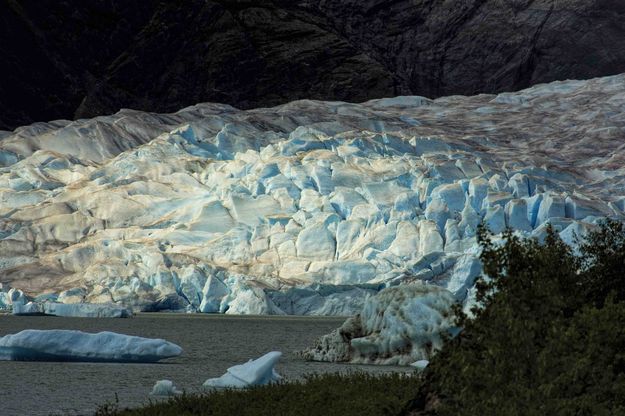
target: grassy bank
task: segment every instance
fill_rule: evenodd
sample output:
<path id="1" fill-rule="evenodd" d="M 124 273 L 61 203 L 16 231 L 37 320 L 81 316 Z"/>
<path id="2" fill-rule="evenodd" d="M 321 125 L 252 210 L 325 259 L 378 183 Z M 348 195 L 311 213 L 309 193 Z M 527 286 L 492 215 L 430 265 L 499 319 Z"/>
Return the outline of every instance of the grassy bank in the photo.
<path id="1" fill-rule="evenodd" d="M 421 386 L 421 380 L 418 376 L 393 373 L 378 375 L 363 373 L 355 373 L 350 375 L 330 374 L 309 376 L 304 380 L 268 386 L 260 386 L 245 390 L 225 390 L 199 395 L 184 395 L 159 403 L 152 403 L 138 409 L 122 409 L 110 404 L 101 407 L 97 412 L 96 416 L 230 416 L 235 415 L 274 416 L 279 415 L 308 416 L 320 416 L 335 415 L 348 416 L 399 415 Z"/>

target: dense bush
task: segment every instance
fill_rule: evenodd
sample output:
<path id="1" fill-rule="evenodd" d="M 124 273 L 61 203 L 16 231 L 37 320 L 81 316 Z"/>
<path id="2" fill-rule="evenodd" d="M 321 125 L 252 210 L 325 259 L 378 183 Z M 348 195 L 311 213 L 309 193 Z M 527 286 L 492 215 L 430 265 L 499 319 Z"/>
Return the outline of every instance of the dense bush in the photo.
<path id="1" fill-rule="evenodd" d="M 266 415 L 271 416 L 305 416 L 352 415 L 356 416 L 379 415 L 398 415 L 420 386 L 420 378 L 396 373 L 377 375 L 361 373 L 346 375 L 336 374 L 308 376 L 304 381 L 257 387 L 246 390 L 226 390 L 200 395 L 187 395 L 174 398 L 164 403 L 152 404 L 139 409 L 118 410 L 113 406 L 103 406 L 97 411 L 97 416 L 185 416 L 189 415 L 224 416 Z"/>
<path id="2" fill-rule="evenodd" d="M 448 341 L 443 349 L 432 361 L 426 373 L 426 382 L 412 405 L 414 411 L 443 415 L 594 415 L 625 414 L 625 302 L 625 230 L 620 222 L 606 221 L 598 230 L 590 233 L 576 254 L 550 229 L 543 245 L 534 240 L 522 240 L 509 232 L 504 235 L 505 243 L 496 245 L 484 230 L 480 231 L 481 257 L 487 277 L 478 281 L 478 298 L 481 308 L 474 309 L 474 319 L 459 313 L 464 330 L 457 338 Z"/>

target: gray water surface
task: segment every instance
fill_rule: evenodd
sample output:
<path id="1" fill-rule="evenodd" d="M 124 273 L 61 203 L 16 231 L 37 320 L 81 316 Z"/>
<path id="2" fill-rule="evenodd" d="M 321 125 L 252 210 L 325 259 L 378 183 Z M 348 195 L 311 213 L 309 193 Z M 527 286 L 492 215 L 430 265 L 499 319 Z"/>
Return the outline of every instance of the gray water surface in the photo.
<path id="1" fill-rule="evenodd" d="M 114 401 L 116 394 L 121 406 L 137 406 L 149 401 L 149 393 L 156 380 L 168 378 L 179 388 L 191 392 L 200 391 L 201 384 L 208 378 L 221 376 L 229 366 L 245 362 L 275 349 L 284 354 L 276 370 L 288 379 L 294 379 L 309 373 L 343 372 L 363 370 L 372 372 L 411 371 L 405 367 L 389 367 L 307 362 L 295 356 L 294 352 L 310 346 L 316 338 L 339 326 L 345 319 L 326 317 L 278 317 L 187 314 L 141 314 L 131 319 L 36 317 L 19 317 L 0 314 L 0 336 L 28 329 L 74 329 L 89 332 L 109 331 L 152 338 L 162 338 L 180 345 L 184 351 L 182 356 L 153 364 L 21 362 L 0 361 L 0 416 L 16 416 L 62 414 L 77 415 L 92 414 L 99 404 Z"/>

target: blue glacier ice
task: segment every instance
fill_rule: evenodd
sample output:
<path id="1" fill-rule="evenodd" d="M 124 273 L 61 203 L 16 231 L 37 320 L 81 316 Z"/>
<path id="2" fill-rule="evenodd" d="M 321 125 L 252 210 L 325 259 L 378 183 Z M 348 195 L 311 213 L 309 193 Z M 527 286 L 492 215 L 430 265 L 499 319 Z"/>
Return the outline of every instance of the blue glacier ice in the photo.
<path id="1" fill-rule="evenodd" d="M 509 226 L 520 236 L 544 238 L 549 223 L 572 245 L 576 233 L 587 230 L 603 217 L 625 219 L 625 155 L 622 144 L 625 74 L 583 81 L 566 81 L 501 95 L 457 96 L 434 99 L 400 97 L 354 103 L 301 100 L 270 108 L 244 110 L 213 103 L 203 103 L 166 115 L 125 110 L 113 115 L 60 123 L 46 123 L 0 135 L 0 283 L 11 283 L 0 288 L 0 309 L 23 313 L 48 313 L 67 316 L 111 316 L 122 312 L 99 304 L 144 311 L 176 310 L 202 313 L 344 315 L 360 313 L 369 298 L 390 287 L 425 281 L 449 292 L 451 297 L 470 305 L 473 285 L 479 271 L 476 230 L 482 220 L 497 234 Z"/>
<path id="2" fill-rule="evenodd" d="M 220 377 L 207 379 L 203 384 L 203 388 L 243 388 L 260 385 L 264 385 L 280 381 L 282 378 L 275 370 L 275 366 L 283 354 L 278 351 L 272 351 L 254 360 L 250 360 L 249 362 L 228 368 L 226 373 Z"/>
<path id="3" fill-rule="evenodd" d="M 36 303 L 30 302 L 27 304 L 13 304 L 12 314 L 16 315 L 46 315 L 68 317 L 103 318 L 124 318 L 131 317 L 133 314 L 132 309 L 121 306 L 112 304 L 98 304 L 80 303 L 66 304 L 54 302 L 50 302 Z"/>
<path id="4" fill-rule="evenodd" d="M 162 396 L 166 397 L 181 394 L 183 392 L 178 390 L 171 380 L 163 379 L 165 380 L 158 380 L 155 384 L 150 394 L 152 396 Z"/>
<path id="5" fill-rule="evenodd" d="M 183 350 L 177 345 L 162 339 L 153 339 L 108 332 L 90 333 L 74 330 L 25 330 L 15 334 L 11 334 L 0 337 L 0 360 L 27 361 L 59 361 L 92 362 L 145 363 L 152 363 L 164 359 L 179 356 Z"/>

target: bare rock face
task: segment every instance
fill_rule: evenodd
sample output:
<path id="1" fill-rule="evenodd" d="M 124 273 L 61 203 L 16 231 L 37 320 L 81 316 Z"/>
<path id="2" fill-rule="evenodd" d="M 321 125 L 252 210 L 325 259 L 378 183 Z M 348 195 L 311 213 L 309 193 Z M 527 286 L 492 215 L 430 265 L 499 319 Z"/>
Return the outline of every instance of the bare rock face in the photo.
<path id="1" fill-rule="evenodd" d="M 0 5 L 0 50 L 3 60 L 0 89 L 0 128 L 7 129 L 37 121 L 65 118 L 88 117 L 114 112 L 123 107 L 165 113 L 200 102 L 223 102 L 243 109 L 271 106 L 302 98 L 358 102 L 374 98 L 413 94 L 434 97 L 455 94 L 490 93 L 521 89 L 537 83 L 609 75 L 625 71 L 625 4 L 619 0 L 393 0 L 290 1 L 196 0 L 179 3 L 152 0 L 137 2 L 110 0 L 61 2 L 46 0 L 35 2 L 19 1 Z"/>

